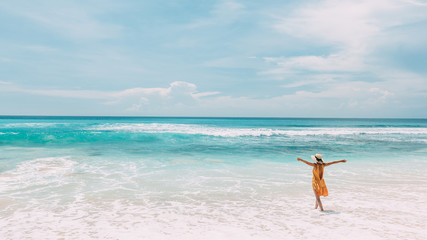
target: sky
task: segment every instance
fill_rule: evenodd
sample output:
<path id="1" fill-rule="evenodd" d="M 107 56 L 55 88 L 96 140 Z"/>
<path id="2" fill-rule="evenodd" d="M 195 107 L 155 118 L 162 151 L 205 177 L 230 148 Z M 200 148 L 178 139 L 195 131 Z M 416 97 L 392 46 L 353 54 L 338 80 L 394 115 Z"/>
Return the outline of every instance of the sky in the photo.
<path id="1" fill-rule="evenodd" d="M 278 117 L 427 118 L 427 0 L 294 1 L 272 0 L 258 1 L 190 0 L 134 0 L 88 0 L 76 1 L 0 0 L 0 115 L 73 115 L 124 116 Z"/>

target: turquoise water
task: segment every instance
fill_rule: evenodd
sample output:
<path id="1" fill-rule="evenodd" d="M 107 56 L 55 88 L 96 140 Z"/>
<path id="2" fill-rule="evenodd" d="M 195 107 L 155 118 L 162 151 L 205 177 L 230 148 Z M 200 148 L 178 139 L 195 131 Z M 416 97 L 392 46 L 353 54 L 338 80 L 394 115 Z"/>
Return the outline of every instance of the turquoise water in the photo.
<path id="1" fill-rule="evenodd" d="M 226 158 L 229 163 L 237 163 L 255 159 L 263 161 L 293 161 L 295 157 L 320 152 L 331 158 L 340 157 L 349 157 L 359 161 L 387 155 L 388 158 L 404 153 L 416 156 L 418 151 L 425 151 L 427 135 L 427 120 L 419 119 L 266 119 L 236 118 L 135 118 L 101 117 L 4 117 L 0 119 L 0 142 L 3 149 L 9 147 L 41 148 L 49 152 L 63 150 L 74 150 L 74 154 L 92 156 L 114 156 L 141 157 L 148 156 L 152 158 L 167 160 L 190 156 L 202 159 L 212 157 Z M 2 162 L 2 168 L 7 170 L 22 159 L 11 158 Z"/>
<path id="2" fill-rule="evenodd" d="M 326 119 L 270 118 L 140 118 L 118 117 L 12 117 L 2 116 L 0 120 L 0 235 L 3 239 L 23 239 L 38 236 L 48 239 L 68 238 L 117 239 L 131 238 L 172 239 L 197 239 L 201 234 L 211 236 L 206 239 L 268 239 L 289 236 L 295 239 L 316 236 L 322 228 L 314 227 L 312 231 L 304 232 L 296 223 L 306 224 L 320 216 L 327 216 L 326 222 L 340 221 L 354 226 L 350 228 L 336 227 L 335 233 L 373 238 L 409 236 L 413 239 L 420 239 L 425 225 L 423 219 L 427 217 L 426 200 L 427 119 Z M 321 153 L 327 161 L 347 159 L 347 163 L 328 167 L 325 176 L 330 195 L 324 204 L 331 214 L 323 215 L 312 209 L 314 201 L 311 190 L 311 169 L 296 160 L 297 156 L 307 160 L 315 153 Z M 397 197 L 392 194 L 402 190 L 406 195 Z M 406 204 L 397 212 L 396 207 L 401 205 Z M 388 220 L 394 215 L 394 223 Z M 385 214 L 394 211 L 392 215 Z"/>

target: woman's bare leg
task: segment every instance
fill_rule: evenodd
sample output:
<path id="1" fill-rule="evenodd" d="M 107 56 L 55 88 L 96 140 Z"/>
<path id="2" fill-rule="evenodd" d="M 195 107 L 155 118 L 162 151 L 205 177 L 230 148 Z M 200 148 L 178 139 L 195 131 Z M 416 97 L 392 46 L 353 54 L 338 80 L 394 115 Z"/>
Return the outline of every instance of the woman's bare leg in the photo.
<path id="1" fill-rule="evenodd" d="M 314 190 L 314 194 L 316 199 L 315 205 L 315 209 L 319 208 L 318 207 L 318 204 L 317 195 L 315 191 Z"/>
<path id="2" fill-rule="evenodd" d="M 320 210 L 323 211 L 324 211 L 321 200 L 320 201 L 320 196 L 317 195 L 316 191 L 314 191 L 314 196 L 315 194 L 316 200 L 315 209 L 319 208 L 317 207 L 320 206 Z"/>
<path id="3" fill-rule="evenodd" d="M 323 211 L 324 211 L 321 200 L 320 201 L 320 196 L 316 195 L 316 197 L 319 207 L 320 205 L 320 210 Z"/>

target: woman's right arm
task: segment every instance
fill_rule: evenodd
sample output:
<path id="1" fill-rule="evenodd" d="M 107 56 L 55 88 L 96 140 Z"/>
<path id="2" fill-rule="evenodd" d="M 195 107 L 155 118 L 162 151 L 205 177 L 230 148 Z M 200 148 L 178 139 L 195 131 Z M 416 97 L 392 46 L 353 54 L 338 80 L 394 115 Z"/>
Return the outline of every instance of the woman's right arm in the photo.
<path id="1" fill-rule="evenodd" d="M 310 166 L 314 166 L 314 163 L 309 162 L 300 158 L 297 158 L 297 160 L 303 162 L 308 165 Z"/>
<path id="2" fill-rule="evenodd" d="M 327 163 L 325 163 L 325 166 L 328 166 L 334 164 L 343 162 L 344 164 L 346 161 L 344 158 L 343 160 L 335 161 Z"/>

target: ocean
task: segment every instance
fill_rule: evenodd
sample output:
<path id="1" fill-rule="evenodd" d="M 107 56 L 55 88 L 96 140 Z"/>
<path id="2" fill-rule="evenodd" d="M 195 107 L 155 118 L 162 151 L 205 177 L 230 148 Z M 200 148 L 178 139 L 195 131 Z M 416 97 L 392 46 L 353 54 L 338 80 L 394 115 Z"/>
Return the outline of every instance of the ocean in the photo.
<path id="1" fill-rule="evenodd" d="M 425 239 L 427 223 L 427 119 L 325 119 L 303 118 L 166 118 L 144 117 L 60 117 L 0 116 L 0 239 L 411 239 Z M 297 156 L 312 162 L 310 155 L 321 153 L 326 162 L 344 159 L 348 162 L 326 167 L 324 176 L 330 195 L 322 198 L 324 213 L 314 209 L 315 199 L 311 185 L 311 167 L 297 161 Z"/>

